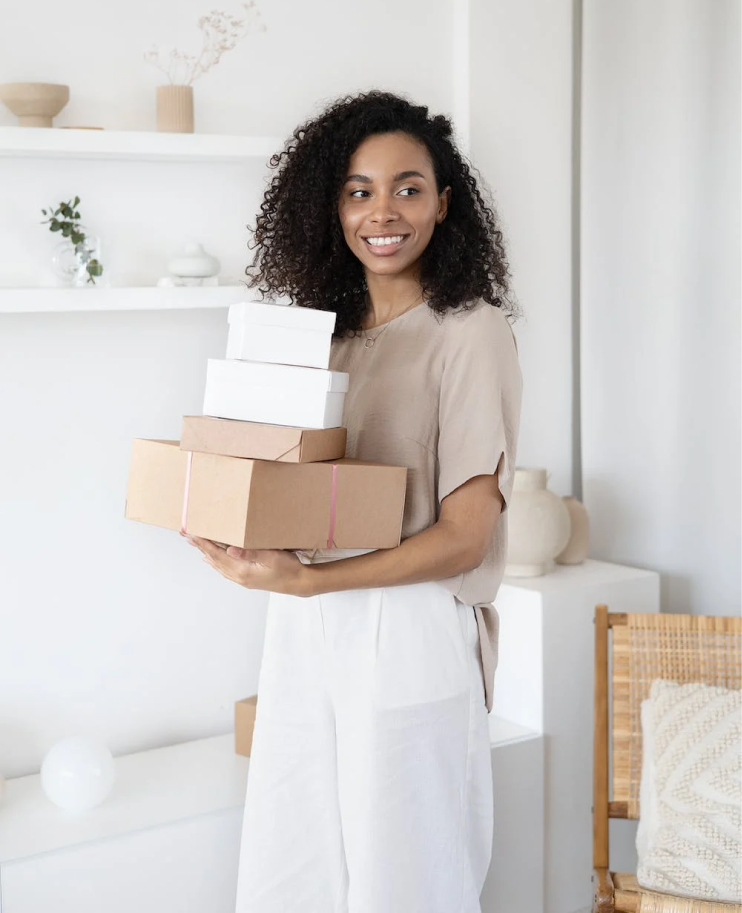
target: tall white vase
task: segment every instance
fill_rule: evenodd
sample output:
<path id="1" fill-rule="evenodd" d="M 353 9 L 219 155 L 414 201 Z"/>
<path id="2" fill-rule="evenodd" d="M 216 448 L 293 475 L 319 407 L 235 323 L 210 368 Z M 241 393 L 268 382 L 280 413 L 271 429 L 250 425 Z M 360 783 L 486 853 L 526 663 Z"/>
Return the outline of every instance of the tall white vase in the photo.
<path id="1" fill-rule="evenodd" d="M 504 573 L 509 576 L 520 577 L 541 576 L 554 568 L 554 560 L 569 542 L 571 528 L 570 514 L 562 498 L 547 489 L 548 470 L 539 468 L 516 468 L 512 497 L 509 506 L 507 563 Z"/>

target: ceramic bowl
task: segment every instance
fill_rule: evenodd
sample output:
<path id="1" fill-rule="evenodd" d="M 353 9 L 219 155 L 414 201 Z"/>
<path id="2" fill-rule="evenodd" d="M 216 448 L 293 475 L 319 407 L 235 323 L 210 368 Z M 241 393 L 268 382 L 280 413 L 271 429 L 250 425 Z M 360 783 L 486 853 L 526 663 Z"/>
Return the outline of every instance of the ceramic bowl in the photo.
<path id="1" fill-rule="evenodd" d="M 57 115 L 69 101 L 69 86 L 60 84 L 24 82 L 26 83 L 7 83 L 0 85 L 0 99 L 19 119 L 19 125 L 29 127 L 52 127 L 52 117 Z"/>

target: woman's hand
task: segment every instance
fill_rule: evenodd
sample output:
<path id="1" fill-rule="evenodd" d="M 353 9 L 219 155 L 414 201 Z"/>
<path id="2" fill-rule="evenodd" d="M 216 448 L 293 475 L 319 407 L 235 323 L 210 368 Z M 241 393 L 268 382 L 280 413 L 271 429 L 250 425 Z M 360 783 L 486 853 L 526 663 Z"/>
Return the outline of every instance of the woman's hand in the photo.
<path id="1" fill-rule="evenodd" d="M 293 552 L 285 550 L 251 550 L 230 546 L 226 549 L 209 540 L 181 533 L 188 542 L 200 549 L 204 556 L 204 560 L 228 579 L 247 588 L 300 596 L 310 596 L 305 566 Z"/>

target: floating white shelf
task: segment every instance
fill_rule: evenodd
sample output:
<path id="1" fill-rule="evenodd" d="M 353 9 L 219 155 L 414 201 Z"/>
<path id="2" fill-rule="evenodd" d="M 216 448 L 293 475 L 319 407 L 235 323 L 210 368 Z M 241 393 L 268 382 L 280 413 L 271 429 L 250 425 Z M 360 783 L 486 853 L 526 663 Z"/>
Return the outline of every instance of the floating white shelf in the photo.
<path id="1" fill-rule="evenodd" d="M 0 313 L 43 313 L 85 311 L 161 310 L 226 308 L 233 303 L 251 300 L 252 294 L 245 285 L 231 285 L 204 287 L 166 287 L 148 286 L 138 287 L 78 288 L 62 287 L 0 288 Z"/>
<path id="2" fill-rule="evenodd" d="M 241 136 L 195 133 L 171 133 L 152 131 L 128 131 L 15 127 L 0 127 L 0 156 L 23 156 L 55 158 L 202 162 L 239 162 L 253 159 L 266 161 L 283 147 L 283 139 L 276 137 Z"/>

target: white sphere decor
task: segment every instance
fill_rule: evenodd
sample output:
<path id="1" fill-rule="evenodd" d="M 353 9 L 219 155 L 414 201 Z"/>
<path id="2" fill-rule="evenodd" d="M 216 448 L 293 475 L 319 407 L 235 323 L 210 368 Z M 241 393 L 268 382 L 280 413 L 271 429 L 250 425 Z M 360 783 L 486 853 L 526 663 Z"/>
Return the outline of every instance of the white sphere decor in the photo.
<path id="1" fill-rule="evenodd" d="M 554 568 L 554 560 L 562 551 L 569 541 L 571 530 L 571 520 L 569 511 L 562 498 L 547 488 L 548 470 L 540 468 L 516 468 L 512 495 L 508 510 L 508 542 L 505 575 L 517 577 L 541 576 Z"/>
<path id="2" fill-rule="evenodd" d="M 102 803 L 111 791 L 115 778 L 114 762 L 111 753 L 105 745 L 93 739 L 82 737 L 70 737 L 57 742 L 47 753 L 42 763 L 40 777 L 42 789 L 50 800 L 61 808 L 74 811 L 87 811 Z"/>

